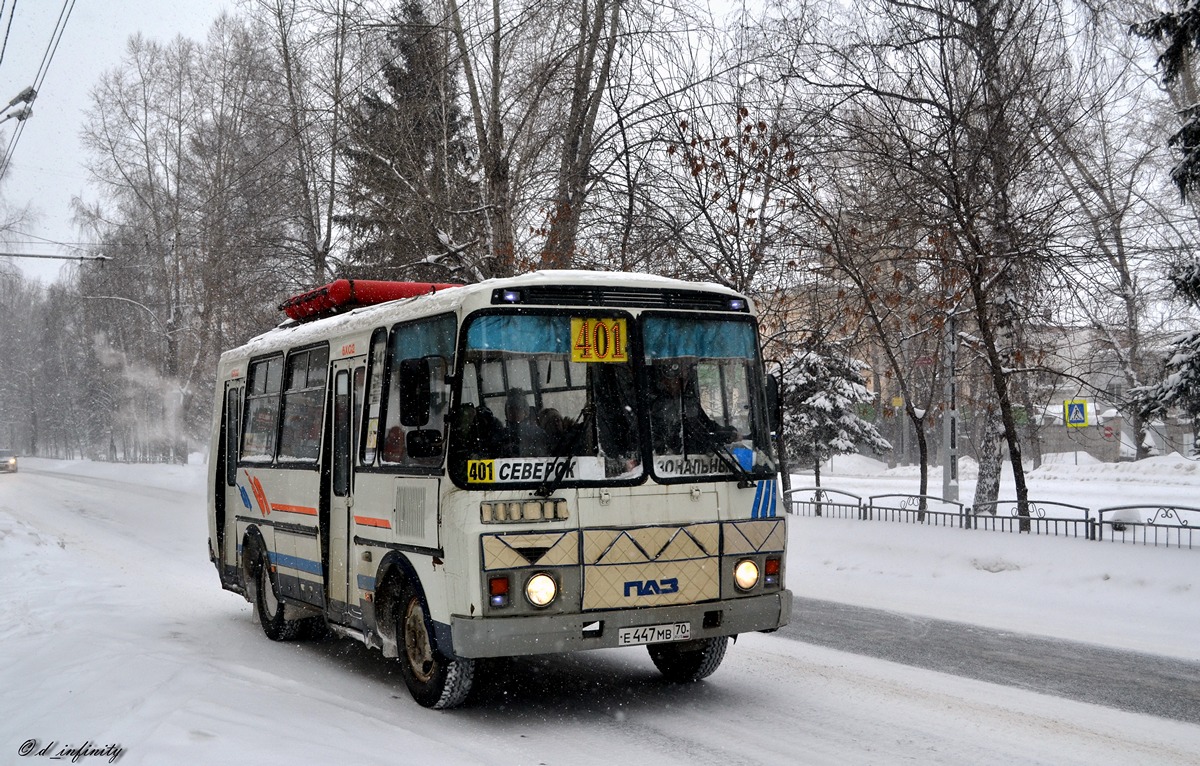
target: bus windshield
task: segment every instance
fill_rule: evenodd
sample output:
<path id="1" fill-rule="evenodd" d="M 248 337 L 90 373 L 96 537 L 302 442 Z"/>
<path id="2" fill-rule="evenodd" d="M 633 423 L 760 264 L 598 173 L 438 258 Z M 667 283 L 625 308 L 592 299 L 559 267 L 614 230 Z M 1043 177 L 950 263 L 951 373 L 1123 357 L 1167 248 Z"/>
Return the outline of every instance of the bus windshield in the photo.
<path id="1" fill-rule="evenodd" d="M 643 318 L 643 347 L 647 405 L 649 417 L 649 444 L 653 457 L 653 474 L 658 480 L 683 479 L 699 476 L 736 474 L 741 478 L 774 473 L 776 469 L 771 454 L 762 398 L 764 389 L 754 327 L 750 322 L 738 320 L 648 315 Z"/>
<path id="2" fill-rule="evenodd" d="M 524 483 L 637 480 L 642 474 L 633 366 L 627 348 L 630 317 L 572 317 L 565 315 L 491 314 L 477 317 L 467 326 L 461 378 L 461 394 L 451 439 L 456 459 L 450 469 L 462 483 Z M 578 345 L 578 336 L 587 333 L 590 348 Z M 603 345 L 597 358 L 596 339 Z M 572 324 L 577 325 L 573 341 Z"/>
<path id="3" fill-rule="evenodd" d="M 451 431 L 450 475 L 465 486 L 498 485 L 548 486 L 642 482 L 648 470 L 658 482 L 685 481 L 699 477 L 741 479 L 775 473 L 761 401 L 763 385 L 753 323 L 740 319 L 645 315 L 641 320 L 615 313 L 491 313 L 473 317 L 465 328 L 458 406 Z"/>

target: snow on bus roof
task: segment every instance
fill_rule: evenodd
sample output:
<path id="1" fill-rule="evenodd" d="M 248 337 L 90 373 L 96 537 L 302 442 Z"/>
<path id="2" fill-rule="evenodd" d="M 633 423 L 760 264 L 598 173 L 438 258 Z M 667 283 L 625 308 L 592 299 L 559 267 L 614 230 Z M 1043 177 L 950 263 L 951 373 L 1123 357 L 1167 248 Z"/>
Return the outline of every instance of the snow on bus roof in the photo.
<path id="1" fill-rule="evenodd" d="M 344 313 L 306 322 L 299 322 L 289 319 L 276 327 L 252 338 L 243 345 L 227 351 L 222 355 L 251 356 L 277 349 L 296 346 L 333 336 L 369 330 L 378 325 L 380 315 L 392 312 L 397 305 L 417 303 L 430 314 L 453 310 L 480 293 L 489 294 L 493 289 L 547 284 L 582 286 L 612 286 L 615 279 L 619 279 L 625 286 L 664 289 L 670 288 L 709 291 L 738 296 L 735 290 L 713 282 L 694 282 L 645 273 L 572 270 L 540 270 L 513 277 L 495 278 L 409 298 L 355 308 Z"/>

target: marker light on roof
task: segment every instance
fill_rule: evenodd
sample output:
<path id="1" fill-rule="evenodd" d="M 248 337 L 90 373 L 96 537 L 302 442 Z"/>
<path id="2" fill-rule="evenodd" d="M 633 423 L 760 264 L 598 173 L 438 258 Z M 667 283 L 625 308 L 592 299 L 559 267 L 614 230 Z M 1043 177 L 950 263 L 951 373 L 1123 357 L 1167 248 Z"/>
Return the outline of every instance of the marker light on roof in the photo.
<path id="1" fill-rule="evenodd" d="M 517 290 L 504 290 L 502 294 L 502 301 L 508 303 L 519 303 L 521 300 L 521 293 Z"/>
<path id="2" fill-rule="evenodd" d="M 729 300 L 729 308 L 734 311 L 743 311 L 746 307 L 746 302 L 742 299 L 735 298 Z"/>

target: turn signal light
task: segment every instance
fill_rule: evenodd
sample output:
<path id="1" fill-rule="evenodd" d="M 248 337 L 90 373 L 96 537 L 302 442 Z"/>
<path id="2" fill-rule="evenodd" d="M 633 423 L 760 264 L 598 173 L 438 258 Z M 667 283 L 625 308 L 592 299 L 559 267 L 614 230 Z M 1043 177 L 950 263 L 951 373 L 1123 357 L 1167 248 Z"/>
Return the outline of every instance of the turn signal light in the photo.
<path id="1" fill-rule="evenodd" d="M 507 576 L 494 576 L 489 578 L 488 584 L 489 590 L 489 602 L 492 607 L 504 607 L 508 605 L 509 601 L 509 596 L 510 584 Z"/>
<path id="2" fill-rule="evenodd" d="M 764 566 L 764 584 L 768 586 L 779 586 L 781 569 L 781 559 L 776 557 L 766 559 Z"/>

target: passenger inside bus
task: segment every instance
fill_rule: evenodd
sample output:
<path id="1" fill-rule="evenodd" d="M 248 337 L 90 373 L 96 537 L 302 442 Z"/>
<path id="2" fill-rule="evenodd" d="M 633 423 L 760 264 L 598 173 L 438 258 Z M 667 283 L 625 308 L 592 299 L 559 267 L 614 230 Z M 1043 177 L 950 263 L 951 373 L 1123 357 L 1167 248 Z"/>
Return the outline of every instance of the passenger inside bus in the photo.
<path id="1" fill-rule="evenodd" d="M 506 440 L 505 428 L 491 411 L 485 406 L 477 407 L 470 403 L 463 403 L 459 408 L 452 435 L 452 450 L 470 459 L 493 458 L 499 456 Z"/>
<path id="2" fill-rule="evenodd" d="M 688 452 L 709 452 L 714 446 L 727 443 L 737 438 L 736 429 L 719 425 L 703 409 L 696 388 L 692 366 L 678 360 L 657 364 L 652 370 L 652 398 L 650 407 L 652 440 L 655 453 L 662 455 L 679 455 Z"/>
<path id="3" fill-rule="evenodd" d="M 386 462 L 398 463 L 403 461 L 405 452 L 405 436 L 400 426 L 394 425 L 387 431 L 384 442 L 382 459 Z"/>
<path id="4" fill-rule="evenodd" d="M 558 443 L 566 430 L 566 426 L 562 417 L 558 410 L 554 408 L 545 408 L 538 413 L 537 422 L 545 434 L 548 440 L 548 444 L 552 446 Z"/>
<path id="5" fill-rule="evenodd" d="M 512 388 L 507 392 L 505 405 L 507 442 L 504 452 L 509 455 L 526 457 L 531 456 L 544 456 L 548 454 L 549 448 L 547 434 L 531 415 L 531 410 L 525 393 L 516 388 Z"/>

